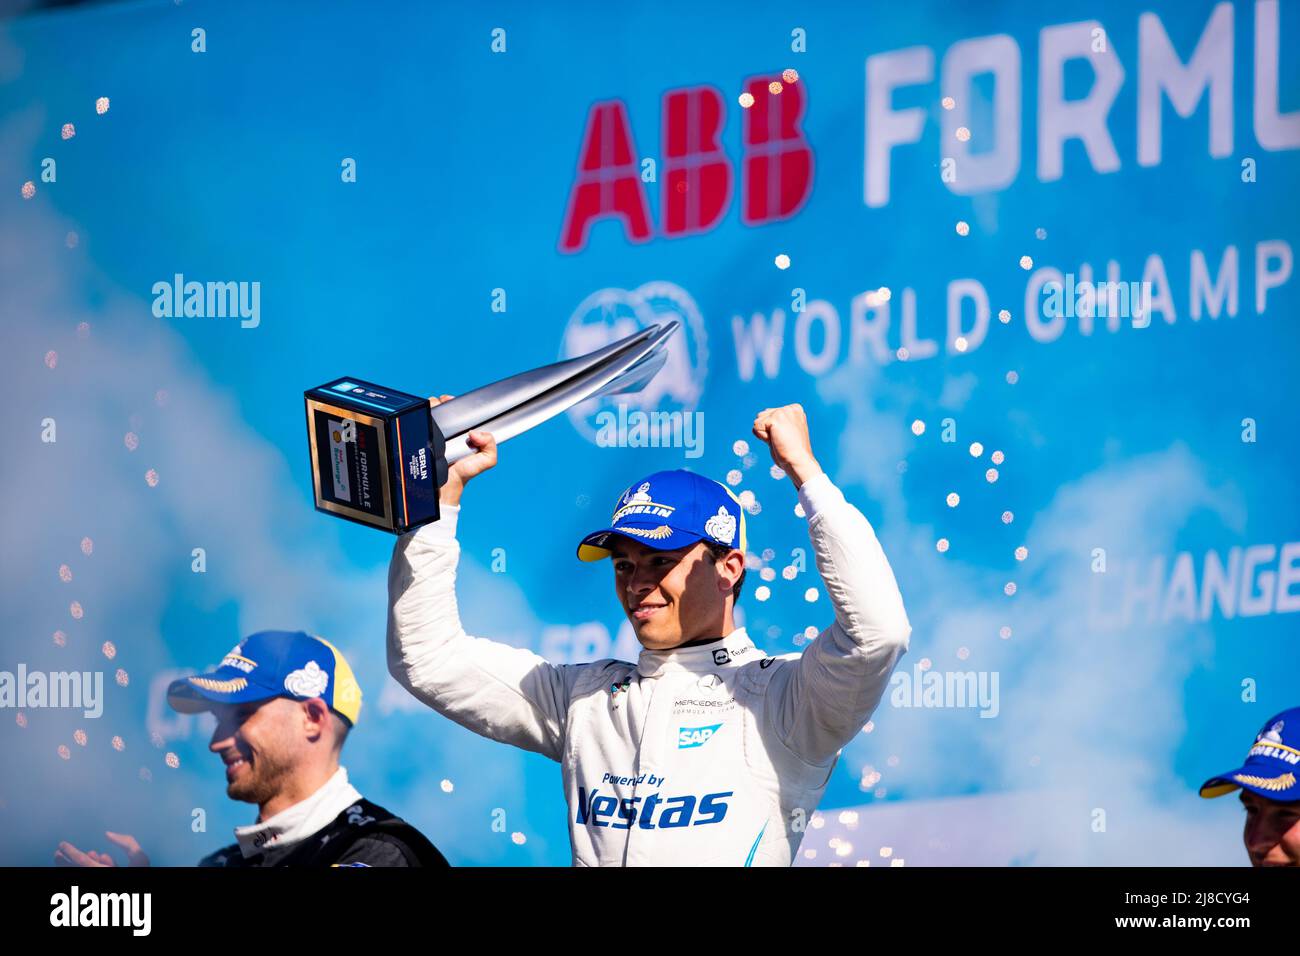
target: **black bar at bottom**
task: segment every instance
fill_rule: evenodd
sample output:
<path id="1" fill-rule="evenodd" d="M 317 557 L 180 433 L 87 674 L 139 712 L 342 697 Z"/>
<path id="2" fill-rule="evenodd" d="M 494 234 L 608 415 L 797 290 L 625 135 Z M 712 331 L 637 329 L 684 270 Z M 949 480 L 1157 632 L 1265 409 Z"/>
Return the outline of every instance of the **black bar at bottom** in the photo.
<path id="1" fill-rule="evenodd" d="M 531 927 L 553 933 L 602 936 L 682 931 L 681 920 L 721 929 L 743 923 L 759 934 L 767 924 L 797 933 L 841 931 L 858 944 L 903 932 L 926 944 L 947 940 L 986 943 L 1004 935 L 1047 931 L 1060 941 L 1097 936 L 1179 938 L 1195 933 L 1219 942 L 1276 935 L 1292 925 L 1300 878 L 1295 870 L 1176 868 L 1088 869 L 903 868 L 730 870 L 647 869 L 615 871 L 462 868 L 444 872 L 364 869 L 286 870 L 0 868 L 0 919 L 14 938 L 78 931 L 83 939 L 145 937 L 145 897 L 148 893 L 148 938 L 180 943 L 214 940 L 226 948 L 354 939 L 378 948 L 453 940 L 449 933 L 483 930 L 485 940 L 508 941 Z M 76 926 L 92 918 L 99 923 L 116 918 L 117 926 Z M 78 913 L 72 918 L 74 885 Z"/>

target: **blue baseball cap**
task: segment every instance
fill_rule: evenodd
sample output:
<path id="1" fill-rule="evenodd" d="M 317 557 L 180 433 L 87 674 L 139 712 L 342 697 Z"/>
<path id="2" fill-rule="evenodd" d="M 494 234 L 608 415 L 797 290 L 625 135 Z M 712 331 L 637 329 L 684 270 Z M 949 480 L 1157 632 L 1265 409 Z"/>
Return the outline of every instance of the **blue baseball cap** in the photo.
<path id="1" fill-rule="evenodd" d="M 1200 787 L 1200 796 L 1207 798 L 1219 797 L 1242 787 L 1271 800 L 1282 802 L 1300 801 L 1300 785 L 1297 781 L 1297 769 L 1300 764 L 1300 706 L 1282 712 L 1264 724 L 1241 767 L 1210 779 Z"/>
<path id="2" fill-rule="evenodd" d="M 211 709 L 214 704 L 233 704 L 264 700 L 281 696 L 297 700 L 320 698 L 351 725 L 355 724 L 361 707 L 361 690 L 349 665 L 337 648 L 323 639 L 303 632 L 263 631 L 248 636 L 229 652 L 213 672 L 173 681 L 167 691 L 168 704 L 180 713 L 195 713 Z"/>
<path id="3" fill-rule="evenodd" d="M 746 551 L 746 530 L 744 508 L 734 494 L 725 486 L 713 480 L 683 469 L 654 473 L 628 487 L 616 502 L 609 526 L 586 535 L 578 545 L 577 556 L 582 561 L 597 561 L 609 556 L 613 536 L 624 536 L 657 550 L 672 550 L 704 540 Z"/>

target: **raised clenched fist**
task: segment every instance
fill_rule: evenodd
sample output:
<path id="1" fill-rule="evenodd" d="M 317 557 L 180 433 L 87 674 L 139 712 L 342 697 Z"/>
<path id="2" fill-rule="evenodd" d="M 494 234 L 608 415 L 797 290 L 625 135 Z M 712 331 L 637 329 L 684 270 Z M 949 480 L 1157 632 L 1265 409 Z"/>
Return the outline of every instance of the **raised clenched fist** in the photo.
<path id="1" fill-rule="evenodd" d="M 802 406 L 797 403 L 784 406 L 765 409 L 757 415 L 752 429 L 755 436 L 768 444 L 774 462 L 790 476 L 796 488 L 822 471 L 812 452 L 806 416 Z"/>

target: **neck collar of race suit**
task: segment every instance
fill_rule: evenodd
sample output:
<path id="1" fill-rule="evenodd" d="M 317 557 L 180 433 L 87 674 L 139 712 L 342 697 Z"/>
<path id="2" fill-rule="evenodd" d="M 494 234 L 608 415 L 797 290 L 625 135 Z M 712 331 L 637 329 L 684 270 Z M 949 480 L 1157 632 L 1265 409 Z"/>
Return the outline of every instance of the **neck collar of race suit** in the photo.
<path id="1" fill-rule="evenodd" d="M 247 859 L 264 853 L 268 860 L 281 854 L 322 829 L 331 822 L 345 809 L 362 799 L 361 794 L 349 783 L 346 769 L 340 766 L 327 782 L 310 796 L 261 822 L 235 828 L 235 835 L 242 855 Z"/>
<path id="2" fill-rule="evenodd" d="M 666 650 L 643 649 L 638 659 L 637 672 L 641 677 L 657 677 L 671 672 L 706 673 L 748 662 L 760 653 L 748 636 L 744 628 L 737 628 L 725 637 L 703 644 L 678 647 Z"/>

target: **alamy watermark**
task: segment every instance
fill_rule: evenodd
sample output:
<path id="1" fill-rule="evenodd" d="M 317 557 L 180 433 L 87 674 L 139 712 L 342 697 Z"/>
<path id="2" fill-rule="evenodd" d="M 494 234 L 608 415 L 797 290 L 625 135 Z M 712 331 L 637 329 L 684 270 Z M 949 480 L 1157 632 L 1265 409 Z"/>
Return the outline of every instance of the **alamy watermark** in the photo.
<path id="1" fill-rule="evenodd" d="M 19 663 L 16 672 L 0 671 L 0 708 L 70 708 L 83 710 L 83 716 L 89 719 L 99 718 L 103 711 L 103 672 L 54 672 L 28 671 L 25 664 Z"/>
<path id="2" fill-rule="evenodd" d="M 260 281 L 218 282 L 185 281 L 182 273 L 177 273 L 171 282 L 164 280 L 153 283 L 151 292 L 154 296 L 153 315 L 158 318 L 187 317 L 214 318 L 239 317 L 241 328 L 256 328 L 260 323 Z"/>
<path id="3" fill-rule="evenodd" d="M 913 667 L 912 672 L 896 671 L 890 679 L 890 705 L 901 708 L 978 708 L 980 718 L 995 718 L 1000 711 L 999 686 L 999 672 L 976 671 L 939 671 L 923 668 L 918 664 Z"/>
<path id="4" fill-rule="evenodd" d="M 1043 284 L 1040 294 L 1044 297 L 1042 313 L 1045 318 L 1065 317 L 1131 318 L 1134 329 L 1150 326 L 1150 311 L 1153 284 L 1149 282 L 1094 282 L 1087 280 L 1077 282 L 1074 273 L 1066 273 L 1063 282 L 1052 280 Z"/>
<path id="5" fill-rule="evenodd" d="M 79 886 L 73 885 L 67 893 L 55 893 L 51 898 L 50 925 L 54 927 L 72 928 L 81 927 L 116 927 L 129 928 L 134 936 L 148 936 L 151 931 L 151 892 L 81 892 Z"/>
<path id="6" fill-rule="evenodd" d="M 596 444 L 601 447 L 637 448 L 646 447 L 685 448 L 685 458 L 699 458 L 703 454 L 704 432 L 704 413 L 700 411 L 647 412 L 639 409 L 629 410 L 626 404 L 618 403 L 617 411 L 603 410 L 595 415 L 594 421 L 597 426 Z"/>

